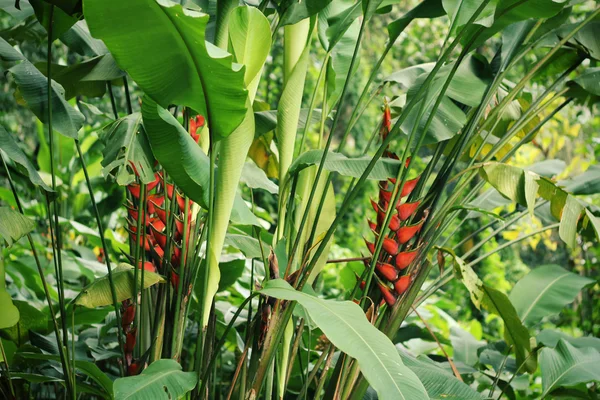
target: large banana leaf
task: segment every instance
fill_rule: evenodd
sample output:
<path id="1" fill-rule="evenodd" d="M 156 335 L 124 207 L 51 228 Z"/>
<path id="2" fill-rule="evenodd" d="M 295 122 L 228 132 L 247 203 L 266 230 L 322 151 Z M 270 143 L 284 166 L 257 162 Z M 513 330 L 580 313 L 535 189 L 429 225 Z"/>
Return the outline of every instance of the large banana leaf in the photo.
<path id="1" fill-rule="evenodd" d="M 539 355 L 542 379 L 542 386 L 543 392 L 540 398 L 543 398 L 557 388 L 564 386 L 568 387 L 583 383 L 600 381 L 600 352 L 592 348 L 578 349 L 574 347 L 562 338 L 558 343 L 555 349 L 549 348 L 544 348 Z"/>
<path id="2" fill-rule="evenodd" d="M 197 377 L 194 372 L 184 372 L 179 364 L 175 360 L 169 359 L 162 359 L 154 362 L 147 367 L 140 375 L 121 378 L 117 379 L 114 383 L 114 395 L 115 399 L 124 400 L 169 399 L 179 399 L 196 387 Z"/>
<path id="3" fill-rule="evenodd" d="M 228 136 L 241 122 L 245 115 L 247 94 L 243 84 L 244 70 L 233 66 L 231 55 L 205 42 L 205 31 L 209 18 L 207 14 L 184 8 L 179 4 L 166 0 L 85 0 L 84 10 L 92 35 L 103 40 L 115 58 L 119 66 L 127 72 L 152 100 L 164 108 L 171 104 L 188 106 L 207 118 L 209 127 L 214 138 L 219 139 Z"/>
<path id="4" fill-rule="evenodd" d="M 32 220 L 18 212 L 8 207 L 0 207 L 0 240 L 0 246 L 5 244 L 10 247 L 15 242 L 26 235 L 34 229 L 35 225 Z"/>
<path id="5" fill-rule="evenodd" d="M 547 265 L 538 267 L 534 269 L 517 283 L 511 292 L 509 297 L 523 323 L 530 326 L 535 324 L 540 321 L 543 317 L 558 313 L 568 304 L 572 302 L 583 287 L 595 281 L 588 278 L 580 276 L 564 269 L 556 265 Z"/>
<path id="6" fill-rule="evenodd" d="M 416 400 L 429 399 L 428 394 L 416 374 L 404 365 L 398 351 L 390 340 L 367 320 L 364 313 L 358 305 L 352 302 L 344 301 L 325 300 L 293 289 L 288 283 L 280 279 L 275 279 L 267 282 L 261 293 L 265 295 L 285 300 L 297 301 L 304 307 L 312 319 L 336 347 L 358 361 L 361 371 L 370 384 L 377 392 L 381 400 L 392 399 Z"/>

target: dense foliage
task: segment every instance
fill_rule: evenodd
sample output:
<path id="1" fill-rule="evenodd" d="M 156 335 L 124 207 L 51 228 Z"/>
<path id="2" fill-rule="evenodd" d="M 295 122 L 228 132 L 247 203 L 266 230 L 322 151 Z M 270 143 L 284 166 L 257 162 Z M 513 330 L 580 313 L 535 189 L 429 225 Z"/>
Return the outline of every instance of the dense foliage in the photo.
<path id="1" fill-rule="evenodd" d="M 598 278 L 600 254 L 600 153 L 598 103 L 600 99 L 600 9 L 594 1 L 512 0 L 261 0 L 0 0 L 0 67 L 3 73 L 0 121 L 0 397 L 8 399 L 235 399 L 487 399 L 597 399 L 600 379 L 600 294 Z"/>

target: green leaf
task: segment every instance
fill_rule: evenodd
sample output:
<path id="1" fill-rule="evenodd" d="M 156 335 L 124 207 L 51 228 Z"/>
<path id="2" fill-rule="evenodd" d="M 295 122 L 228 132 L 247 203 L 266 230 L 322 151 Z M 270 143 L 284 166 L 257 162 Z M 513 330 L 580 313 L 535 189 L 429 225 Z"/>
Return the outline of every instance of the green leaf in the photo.
<path id="1" fill-rule="evenodd" d="M 534 356 L 530 355 L 531 351 L 530 337 L 528 329 L 522 323 L 514 307 L 507 296 L 503 293 L 484 284 L 470 266 L 459 257 L 449 250 L 445 250 L 453 256 L 455 263 L 455 273 L 462 281 L 469 292 L 473 304 L 479 309 L 482 307 L 488 311 L 501 317 L 505 325 L 505 336 L 508 342 L 514 346 L 518 365 L 524 364 L 524 369 L 529 372 L 534 372 L 537 367 L 536 361 Z"/>
<path id="2" fill-rule="evenodd" d="M 87 24 L 85 20 L 80 20 L 61 36 L 60 40 L 72 50 L 81 55 L 93 57 L 110 53 L 105 44 L 100 40 L 92 38 Z"/>
<path id="3" fill-rule="evenodd" d="M 16 300 L 13 303 L 15 307 L 19 310 L 20 317 L 18 323 L 10 327 L 3 329 L 0 333 L 1 336 L 16 343 L 20 346 L 29 340 L 29 331 L 32 330 L 39 333 L 48 333 L 48 320 L 47 315 L 38 310 L 27 302 Z"/>
<path id="4" fill-rule="evenodd" d="M 2 313 L 0 315 L 0 329 L 8 328 L 13 326 L 17 324 L 19 320 L 20 316 L 18 308 L 13 304 L 12 299 L 10 295 L 3 286 L 0 289 L 0 309 L 2 309 Z M 0 278 L 4 280 L 4 275 L 3 270 L 1 275 L 0 273 Z M 4 261 L 0 260 L 0 264 Z"/>
<path id="5" fill-rule="evenodd" d="M 51 1 L 41 0 L 29 0 L 29 2 L 33 8 L 37 19 L 48 33 L 50 24 L 52 22 L 52 36 L 51 40 L 55 40 L 74 25 L 77 21 L 77 18 L 70 15 L 58 7 L 55 7 L 51 14 L 52 5 Z M 49 19 L 52 15 L 52 20 Z"/>
<path id="6" fill-rule="evenodd" d="M 89 59 L 85 61 L 67 66 L 56 64 L 52 64 L 52 79 L 60 84 L 65 89 L 65 99 L 69 100 L 77 96 L 98 97 L 102 97 L 106 91 L 106 81 L 116 80 L 125 76 L 124 72 L 119 69 L 110 53 Z M 47 62 L 40 62 L 34 64 L 42 73 L 46 74 L 47 70 Z"/>
<path id="7" fill-rule="evenodd" d="M 1 60 L 10 62 L 17 61 L 25 60 L 25 57 L 17 50 L 10 45 L 7 41 L 0 37 L 0 58 Z"/>
<path id="8" fill-rule="evenodd" d="M 480 400 L 485 397 L 463 382 L 459 381 L 452 373 L 437 364 L 426 357 L 414 358 L 401 351 L 400 354 L 405 365 L 413 371 L 419 378 L 427 391 L 429 399 L 436 400 L 458 399 L 463 400 Z"/>
<path id="9" fill-rule="evenodd" d="M 205 42 L 205 30 L 210 16 L 186 8 L 167 0 L 150 1 L 146 0 L 86 0 L 84 10 L 92 35 L 104 41 L 121 68 L 128 72 L 149 98 L 164 108 L 172 104 L 187 106 L 206 117 L 212 134 L 217 140 L 228 136 L 243 120 L 247 106 L 246 102 L 247 94 L 243 84 L 244 70 L 234 68 L 231 55 Z"/>
<path id="10" fill-rule="evenodd" d="M 597 368 L 600 363 L 600 353 L 596 350 L 591 348 L 583 349 L 578 349 L 574 347 L 566 341 L 561 339 L 558 343 L 555 349 L 547 348 L 542 349 L 539 358 L 540 362 L 543 392 L 541 398 L 545 397 L 555 389 L 559 387 L 567 387 L 574 386 L 580 383 L 595 382 L 600 381 L 600 369 Z"/>
<path id="11" fill-rule="evenodd" d="M 557 331 L 548 329 L 545 329 L 537 335 L 536 338 L 537 343 L 541 344 L 547 347 L 555 348 L 561 339 L 568 342 L 575 347 L 580 349 L 587 348 L 593 348 L 600 352 L 600 338 L 590 336 L 578 337 L 572 337 L 561 331 Z"/>
<path id="12" fill-rule="evenodd" d="M 481 347 L 485 346 L 485 342 L 477 340 L 470 332 L 464 330 L 458 326 L 452 326 L 450 329 L 450 338 L 453 350 L 453 359 L 457 362 L 461 362 L 466 365 L 473 366 L 477 363 L 479 358 L 477 350 Z"/>
<path id="13" fill-rule="evenodd" d="M 509 297 L 523 323 L 529 326 L 536 324 L 543 318 L 547 316 L 559 313 L 565 306 L 572 302 L 583 287 L 595 281 L 578 275 L 564 269 L 556 265 L 548 265 L 535 268 L 528 274 L 520 280 L 517 283 L 511 292 Z"/>
<path id="14" fill-rule="evenodd" d="M 340 175 L 357 178 L 361 176 L 366 169 L 371 160 L 368 156 L 356 158 L 349 158 L 340 153 L 332 152 L 328 152 L 323 169 L 327 171 L 340 173 Z M 367 178 L 369 179 L 380 180 L 385 180 L 391 177 L 395 177 L 400 166 L 401 162 L 397 160 L 389 159 L 379 159 Z M 302 154 L 295 159 L 289 170 L 289 176 L 293 176 L 309 166 L 315 165 L 319 165 L 323 154 L 323 150 L 311 150 Z"/>
<path id="15" fill-rule="evenodd" d="M 32 64 L 29 61 L 25 60 L 9 69 L 19 88 L 21 95 L 33 113 L 39 118 L 42 123 L 48 124 L 48 79 Z M 78 132 L 82 125 L 85 117 L 77 110 L 72 107 L 65 99 L 65 92 L 62 86 L 52 79 L 51 88 L 52 116 L 53 129 L 64 135 L 76 139 L 78 136 Z"/>
<path id="16" fill-rule="evenodd" d="M 97 279 L 81 291 L 74 301 L 74 304 L 90 308 L 94 308 L 113 304 L 110 285 L 107 275 Z M 134 270 L 132 266 L 121 262 L 112 272 L 112 276 L 118 301 L 122 301 L 132 297 L 134 285 Z M 164 283 L 164 279 L 158 274 L 152 272 L 146 271 L 144 275 L 143 285 L 141 274 L 138 274 L 138 288 L 145 289 L 152 286 L 157 283 Z"/>
<path id="17" fill-rule="evenodd" d="M 360 307 L 353 302 L 345 301 L 324 300 L 295 290 L 286 282 L 280 279 L 275 279 L 267 282 L 261 292 L 262 294 L 284 300 L 298 301 L 306 310 L 314 321 L 333 344 L 351 357 L 356 359 L 363 374 L 372 387 L 376 390 L 380 399 L 407 399 L 416 400 L 429 398 L 425 389 L 415 373 L 405 366 L 397 350 L 391 341 L 368 321 Z"/>
<path id="18" fill-rule="evenodd" d="M 400 18 L 394 21 L 387 26 L 390 41 L 395 42 L 399 36 L 404 30 L 414 19 L 423 18 L 436 18 L 445 15 L 441 0 L 424 0 Z"/>
<path id="19" fill-rule="evenodd" d="M 114 383 L 114 397 L 119 400 L 174 399 L 180 399 L 195 387 L 197 382 L 197 375 L 193 372 L 183 372 L 181 367 L 175 360 L 167 359 L 162 359 L 154 362 L 147 367 L 140 375 L 122 378 L 117 379 Z"/>
<path id="20" fill-rule="evenodd" d="M 289 25 L 297 23 L 318 13 L 329 4 L 333 0 L 303 0 L 305 1 L 292 2 L 285 10 L 281 16 L 281 26 Z"/>
<path id="21" fill-rule="evenodd" d="M 600 193 L 600 165 L 591 165 L 583 174 L 565 181 L 560 181 L 559 185 L 563 186 L 564 184 L 566 190 L 575 195 L 588 195 Z"/>
<path id="22" fill-rule="evenodd" d="M 142 117 L 141 113 L 137 112 L 121 118 L 111 123 L 104 128 L 100 134 L 101 139 L 105 145 L 102 163 L 104 175 L 114 174 L 119 185 L 127 185 L 135 181 L 136 176 L 132 167 L 133 165 L 142 182 L 146 184 L 153 182 L 155 178 L 153 171 L 154 160 L 146 135 L 141 126 L 141 121 Z"/>
<path id="23" fill-rule="evenodd" d="M 452 29 L 449 34 L 454 35 L 458 30 L 458 29 L 466 25 L 467 23 L 473 16 L 479 7 L 483 4 L 483 0 L 442 0 L 443 6 L 451 22 Z M 473 24 L 489 27 L 494 23 L 494 14 L 498 0 L 491 0 L 487 4 L 472 23 Z"/>
<path id="24" fill-rule="evenodd" d="M 241 251 L 246 257 L 250 259 L 255 258 L 262 259 L 262 254 L 260 250 L 260 244 L 258 240 L 252 237 L 244 235 L 236 234 L 228 234 L 225 238 L 225 244 L 233 247 Z"/>
<path id="25" fill-rule="evenodd" d="M 277 194 L 279 188 L 274 182 L 270 181 L 264 171 L 257 166 L 254 162 L 248 161 L 244 164 L 240 181 L 245 184 L 249 187 L 253 189 L 262 189 L 272 194 Z"/>
<path id="26" fill-rule="evenodd" d="M 113 383 L 111 379 L 99 369 L 97 365 L 89 361 L 75 360 L 75 364 L 76 370 L 80 373 L 82 373 L 90 378 L 100 386 L 108 395 L 112 395 L 113 387 Z M 41 360 L 54 361 L 58 363 L 61 363 L 61 357 L 57 355 L 34 353 L 17 353 L 19 358 L 20 357 L 27 359 Z"/>
<path id="27" fill-rule="evenodd" d="M 7 246 L 10 247 L 15 242 L 33 230 L 35 226 L 34 222 L 32 220 L 18 212 L 7 207 L 0 207 L 0 238 L 3 239 Z"/>
<path id="28" fill-rule="evenodd" d="M 37 170 L 29 159 L 17 144 L 12 135 L 7 132 L 1 124 L 0 126 L 0 149 L 9 159 L 25 168 L 31 182 L 35 185 L 40 187 L 47 192 L 52 192 L 52 190 L 43 180 L 40 176 Z"/>
<path id="29" fill-rule="evenodd" d="M 549 201 L 552 215 L 560 221 L 559 232 L 560 238 L 572 248 L 575 244 L 575 239 L 578 221 L 584 208 L 574 197 L 550 179 L 538 175 L 533 172 L 509 165 L 495 162 L 484 163 L 479 170 L 483 178 L 507 198 L 531 209 L 532 211 L 535 199 L 538 195 Z"/>

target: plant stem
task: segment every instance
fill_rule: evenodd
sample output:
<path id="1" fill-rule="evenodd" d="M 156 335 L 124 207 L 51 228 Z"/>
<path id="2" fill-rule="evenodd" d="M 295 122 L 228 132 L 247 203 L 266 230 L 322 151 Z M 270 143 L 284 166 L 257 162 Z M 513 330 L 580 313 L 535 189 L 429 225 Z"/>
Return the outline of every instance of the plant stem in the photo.
<path id="1" fill-rule="evenodd" d="M 106 241 L 102 222 L 94 196 L 93 190 L 87 169 L 85 161 L 83 157 L 79 140 L 75 140 L 75 142 L 81 164 L 84 174 L 94 213 L 105 258 L 107 269 L 107 274 L 110 287 L 113 306 L 115 310 L 117 329 L 117 336 L 122 359 L 122 364 L 120 364 L 121 375 L 124 376 L 124 367 L 126 363 L 124 352 L 120 311 L 110 262 L 110 255 Z M 133 267 L 137 269 L 137 265 Z"/>

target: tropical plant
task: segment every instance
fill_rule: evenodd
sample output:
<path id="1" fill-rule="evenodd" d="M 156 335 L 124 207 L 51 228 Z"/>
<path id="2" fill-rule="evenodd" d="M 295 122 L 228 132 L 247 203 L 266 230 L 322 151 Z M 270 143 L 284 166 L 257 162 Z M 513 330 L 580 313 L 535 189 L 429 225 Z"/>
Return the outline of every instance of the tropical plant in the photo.
<path id="1" fill-rule="evenodd" d="M 484 266 L 509 247 L 555 230 L 573 259 L 598 263 L 584 253 L 596 248 L 600 236 L 599 171 L 594 164 L 582 174 L 563 173 L 565 164 L 546 155 L 536 163 L 519 163 L 520 151 L 544 148 L 544 130 L 568 110 L 593 114 L 600 96 L 599 8 L 592 2 L 559 2 L 548 0 L 423 0 L 409 7 L 394 0 L 263 1 L 211 0 L 13 0 L 1 2 L 0 59 L 14 99 L 0 126 L 0 152 L 8 187 L 0 193 L 0 297 L 1 391 L 5 398 L 245 398 L 391 399 L 596 397 L 600 346 L 597 338 L 573 336 L 550 328 L 553 316 L 597 293 L 595 266 L 541 265 L 522 275 L 511 291 L 488 281 Z M 444 36 L 427 63 L 410 63 L 392 73 L 383 72 L 412 27 L 425 21 L 443 29 Z M 453 281 L 460 282 L 470 297 L 468 328 L 444 309 L 455 300 L 442 291 Z M 364 217 L 365 247 L 347 246 L 350 254 L 336 259 L 336 237 Z M 388 40 L 373 60 L 361 56 L 371 37 Z M 433 344 L 430 357 L 419 355 L 408 343 L 414 339 Z M 525 221 L 538 225 L 520 235 L 509 231 Z M 35 124 L 18 124 L 30 117 L 23 105 L 38 118 Z M 372 219 L 357 211 L 372 207 Z M 45 43 L 46 52 L 32 50 Z"/>

